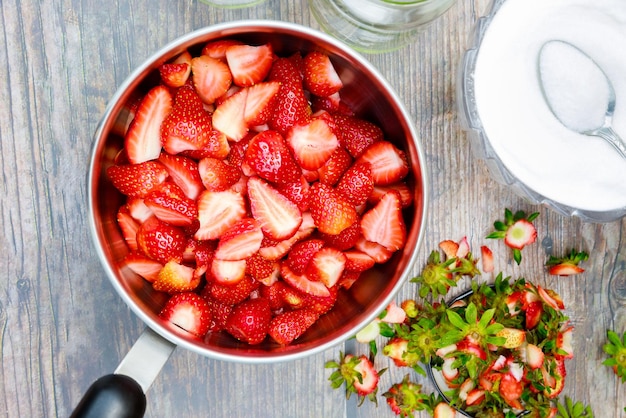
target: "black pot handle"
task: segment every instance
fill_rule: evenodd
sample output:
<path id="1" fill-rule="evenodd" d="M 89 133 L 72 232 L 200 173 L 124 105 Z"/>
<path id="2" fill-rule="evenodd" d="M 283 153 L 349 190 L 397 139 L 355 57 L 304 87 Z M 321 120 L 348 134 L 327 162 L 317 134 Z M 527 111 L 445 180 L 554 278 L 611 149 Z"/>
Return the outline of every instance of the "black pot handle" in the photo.
<path id="1" fill-rule="evenodd" d="M 70 417 L 71 418 L 140 418 L 144 416 L 146 405 L 146 397 L 140 385 L 131 377 L 119 374 L 111 374 L 102 377 L 92 384 Z"/>

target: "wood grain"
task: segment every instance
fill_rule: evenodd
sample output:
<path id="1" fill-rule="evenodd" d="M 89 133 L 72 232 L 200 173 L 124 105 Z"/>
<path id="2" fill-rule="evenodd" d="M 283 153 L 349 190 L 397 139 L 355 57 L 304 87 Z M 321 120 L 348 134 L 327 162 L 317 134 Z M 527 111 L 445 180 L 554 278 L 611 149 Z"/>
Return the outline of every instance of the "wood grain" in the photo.
<path id="1" fill-rule="evenodd" d="M 259 6 L 238 10 L 221 10 L 190 0 L 67 1 L 26 2 L 17 0 L 2 0 L 0 7 L 0 151 L 0 271 L 4 277 L 0 282 L 0 415 L 8 417 L 67 417 L 89 385 L 100 376 L 112 372 L 144 327 L 109 285 L 92 246 L 86 219 L 86 172 L 93 133 L 110 97 L 131 71 L 154 51 L 187 32 L 214 23 L 246 18 L 279 19 L 316 27 L 305 0 L 269 0 Z M 394 53 L 367 56 L 396 89 L 415 121 L 428 162 L 430 203 L 426 232 L 414 276 L 439 241 L 467 236 L 474 249 L 483 244 L 494 220 L 502 217 L 504 207 L 541 212 L 537 224 L 542 244 L 527 248 L 521 268 L 512 263 L 501 243 L 490 243 L 498 256 L 496 268 L 514 276 L 523 276 L 557 290 L 566 302 L 575 331 L 576 358 L 568 363 L 567 395 L 592 405 L 597 417 L 624 417 L 626 389 L 602 363 L 606 329 L 626 330 L 626 221 L 595 225 L 567 218 L 525 201 L 491 179 L 483 163 L 473 158 L 466 135 L 457 127 L 456 78 L 460 56 L 467 44 L 472 26 L 487 6 L 487 0 L 461 0 L 445 15 L 419 35 L 410 46 Z M 338 356 L 339 347 L 309 358 L 277 365 L 247 365 L 215 361 L 178 348 L 148 393 L 148 417 L 393 417 L 381 398 L 379 408 L 369 403 L 359 408 L 328 385 L 324 362 Z M 548 253 L 561 254 L 576 246 L 592 254 L 583 275 L 573 278 L 549 278 L 542 267 Z M 403 377 L 405 371 L 392 368 L 382 379 L 382 390 Z M 416 288 L 408 283 L 398 296 L 398 300 L 413 296 Z M 415 377 L 427 389 L 433 389 L 428 381 Z"/>

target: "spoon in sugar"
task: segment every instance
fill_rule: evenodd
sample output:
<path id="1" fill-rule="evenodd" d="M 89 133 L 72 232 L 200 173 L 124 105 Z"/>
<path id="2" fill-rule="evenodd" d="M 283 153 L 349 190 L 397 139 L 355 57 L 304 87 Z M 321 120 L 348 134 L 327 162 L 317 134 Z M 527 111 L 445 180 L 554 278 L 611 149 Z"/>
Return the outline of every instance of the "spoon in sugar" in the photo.
<path id="1" fill-rule="evenodd" d="M 545 43 L 540 49 L 538 63 L 538 74 L 542 93 L 552 113 L 564 126 L 573 131 L 586 135 L 600 137 L 614 147 L 625 160 L 626 158 L 626 142 L 615 131 L 612 127 L 612 122 L 616 99 L 614 88 L 608 77 L 595 61 L 579 48 L 565 41 L 559 40 L 552 40 Z"/>

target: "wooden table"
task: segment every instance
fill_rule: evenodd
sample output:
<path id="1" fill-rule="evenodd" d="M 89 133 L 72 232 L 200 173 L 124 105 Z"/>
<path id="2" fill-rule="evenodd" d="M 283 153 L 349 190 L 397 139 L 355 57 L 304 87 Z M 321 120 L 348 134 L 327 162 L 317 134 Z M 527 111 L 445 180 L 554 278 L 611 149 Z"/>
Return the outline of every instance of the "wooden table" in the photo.
<path id="1" fill-rule="evenodd" d="M 66 0 L 29 1 L 3 0 L 0 5 L 0 106 L 0 231 L 0 351 L 0 416 L 13 417 L 67 417 L 89 385 L 98 377 L 112 372 L 145 327 L 110 286 L 92 246 L 87 224 L 85 179 L 92 136 L 109 98 L 132 70 L 161 46 L 187 32 L 214 23 L 245 18 L 279 19 L 316 27 L 305 0 L 268 0 L 265 4 L 242 10 L 219 10 L 193 0 L 70 1 Z M 524 250 L 524 261 L 519 268 L 509 258 L 502 244 L 490 243 L 496 254 L 496 268 L 514 277 L 522 276 L 559 291 L 575 327 L 575 359 L 567 363 L 568 381 L 564 394 L 591 404 L 598 418 L 623 417 L 626 404 L 626 384 L 620 384 L 611 370 L 602 365 L 606 329 L 626 330 L 626 220 L 605 224 L 587 224 L 528 203 L 491 180 L 484 164 L 471 156 L 466 136 L 458 127 L 455 100 L 455 84 L 458 62 L 475 20 L 484 12 L 488 0 L 461 0 L 408 47 L 397 52 L 367 56 L 391 82 L 413 116 L 424 146 L 431 182 L 430 214 L 416 272 L 441 240 L 467 238 L 477 251 L 495 219 L 501 219 L 505 207 L 542 213 L 536 222 L 539 234 L 538 244 Z M 339 347 L 308 358 L 283 364 L 261 365 L 233 364 L 212 360 L 181 349 L 176 350 L 148 393 L 147 417 L 393 417 L 382 397 L 378 408 L 369 403 L 359 408 L 340 391 L 331 389 L 323 362 L 338 357 Z M 591 253 L 584 275 L 568 278 L 548 277 L 543 267 L 549 247 L 556 255 L 577 247 Z M 381 392 L 403 377 L 405 371 L 394 368 L 381 379 Z M 413 296 L 415 285 L 406 284 L 397 300 Z M 433 389 L 427 380 L 415 377 L 428 391 Z"/>

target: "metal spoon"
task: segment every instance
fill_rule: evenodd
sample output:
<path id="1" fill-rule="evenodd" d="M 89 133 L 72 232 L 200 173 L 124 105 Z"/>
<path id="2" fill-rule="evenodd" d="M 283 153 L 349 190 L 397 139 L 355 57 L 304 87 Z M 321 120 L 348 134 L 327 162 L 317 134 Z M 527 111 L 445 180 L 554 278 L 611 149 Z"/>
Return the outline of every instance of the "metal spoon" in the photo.
<path id="1" fill-rule="evenodd" d="M 625 160 L 626 158 L 626 141 L 619 136 L 612 127 L 612 122 L 616 99 L 615 92 L 612 84 L 604 72 L 593 59 L 577 47 L 565 41 L 559 40 L 552 40 L 545 43 L 540 49 L 538 63 L 538 75 L 543 96 L 555 117 L 567 128 L 581 134 L 600 137 L 612 145 Z M 579 115 L 585 115 L 582 119 Z"/>

